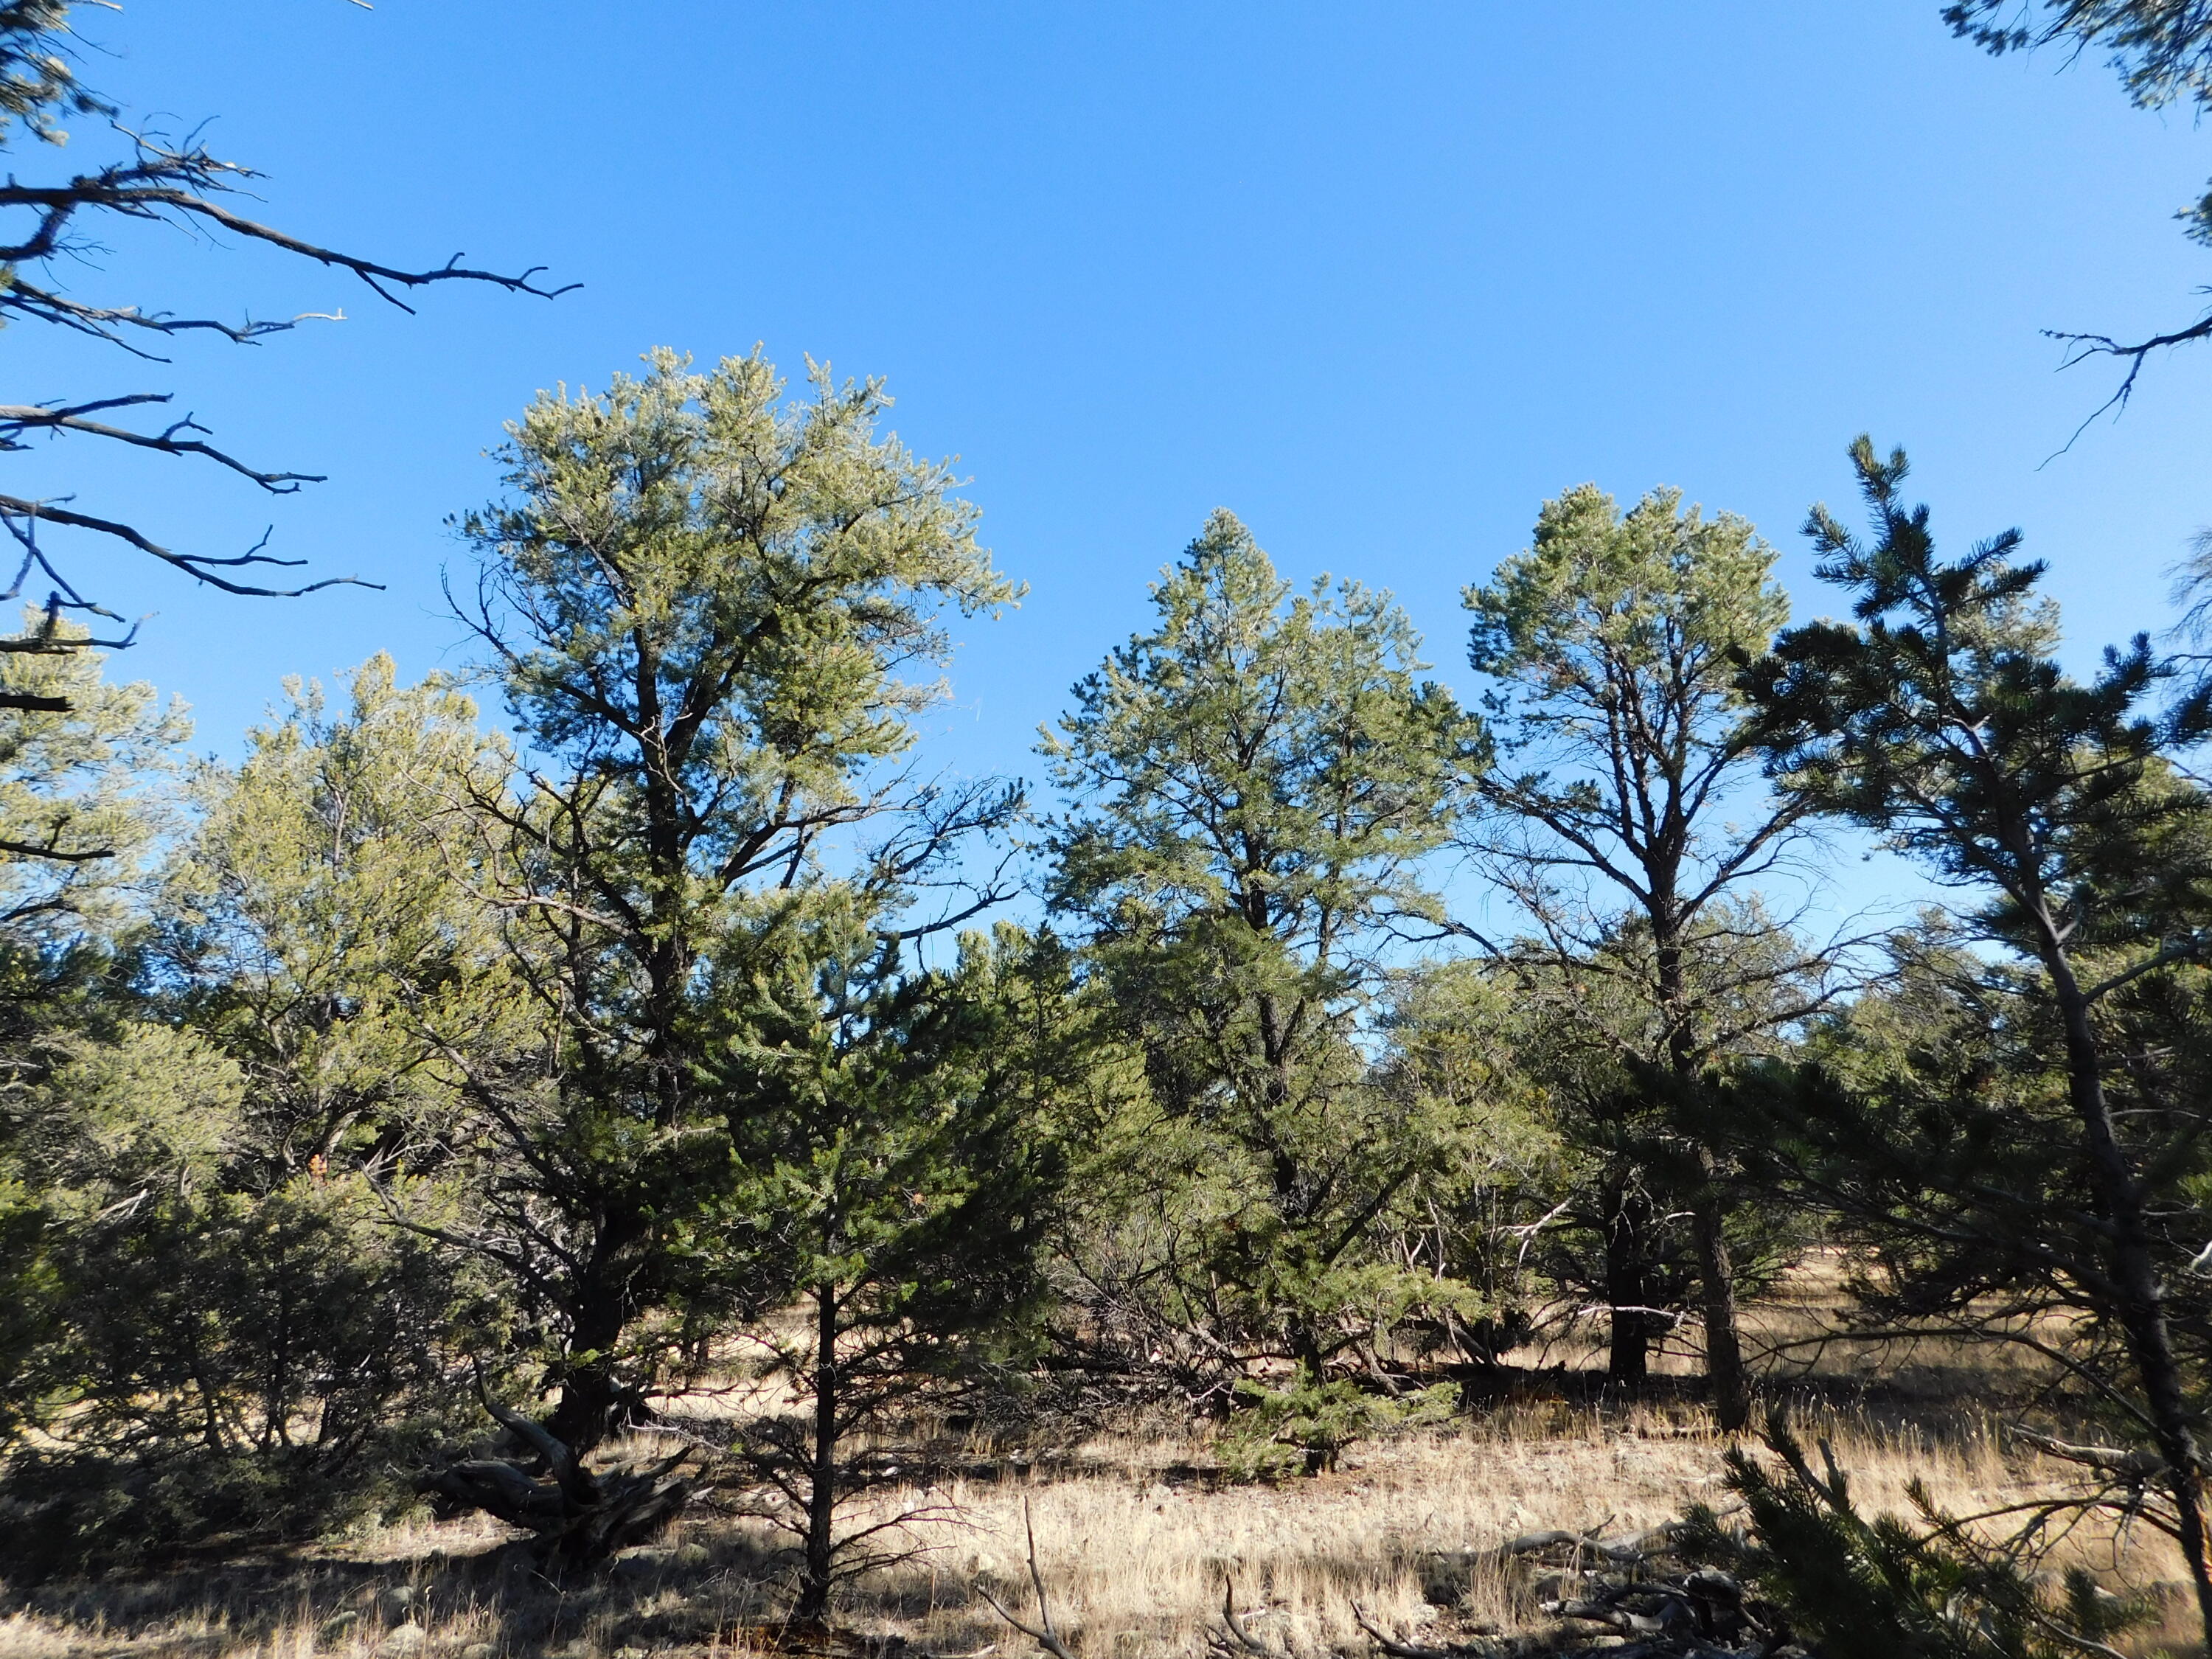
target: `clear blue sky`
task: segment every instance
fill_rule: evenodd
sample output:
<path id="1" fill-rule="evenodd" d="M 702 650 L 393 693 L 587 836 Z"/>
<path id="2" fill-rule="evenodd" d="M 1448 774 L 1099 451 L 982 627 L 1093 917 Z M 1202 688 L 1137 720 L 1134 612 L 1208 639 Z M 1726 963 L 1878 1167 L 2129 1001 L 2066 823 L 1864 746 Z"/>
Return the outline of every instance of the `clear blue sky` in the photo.
<path id="1" fill-rule="evenodd" d="M 2112 384 L 2101 366 L 2060 375 L 2042 326 L 2149 330 L 2192 318 L 2212 263 L 2169 219 L 2212 171 L 2209 136 L 2131 108 L 2100 65 L 1985 58 L 1948 37 L 1933 0 L 1535 5 L 582 3 L 582 0 L 132 1 L 120 17 L 82 16 L 120 55 L 93 76 L 137 109 L 213 122 L 212 146 L 263 169 L 268 217 L 390 261 L 544 264 L 585 288 L 556 301 L 447 290 L 407 318 L 341 277 L 258 252 L 133 230 L 78 287 L 85 296 L 276 315 L 343 307 L 348 317 L 246 349 L 185 341 L 173 373 L 22 326 L 8 333 L 16 396 L 87 395 L 168 385 L 240 453 L 333 479 L 280 502 L 203 465 L 64 447 L 9 462 L 18 488 L 68 488 L 199 550 L 240 548 L 273 521 L 276 550 L 389 584 L 291 601 L 227 600 L 134 564 L 103 564 L 101 591 L 155 617 L 121 668 L 195 704 L 202 748 L 230 750 L 288 673 L 325 673 L 388 647 L 410 675 L 438 663 L 456 636 L 439 615 L 439 568 L 463 558 L 442 521 L 493 490 L 485 450 L 536 387 L 603 380 L 660 342 L 708 357 L 750 348 L 890 379 L 898 431 L 921 451 L 958 454 L 999 561 L 1032 589 L 1019 612 L 969 628 L 935 752 L 964 770 L 1034 770 L 1029 744 L 1077 678 L 1144 618 L 1146 583 L 1218 503 L 1235 509 L 1292 575 L 1332 570 L 1395 588 L 1426 634 L 1443 678 L 1467 690 L 1459 588 L 1521 545 L 1542 498 L 1588 478 L 1627 498 L 1662 481 L 1749 517 L 1782 546 L 1801 615 L 1820 611 L 1796 528 L 1814 497 L 1850 506 L 1843 447 L 1860 429 L 1911 447 L 1940 528 L 1956 540 L 2023 525 L 2082 649 L 2164 617 L 2165 569 L 2211 514 L 2212 349 L 2155 363 L 2131 410 L 2038 471 Z"/>

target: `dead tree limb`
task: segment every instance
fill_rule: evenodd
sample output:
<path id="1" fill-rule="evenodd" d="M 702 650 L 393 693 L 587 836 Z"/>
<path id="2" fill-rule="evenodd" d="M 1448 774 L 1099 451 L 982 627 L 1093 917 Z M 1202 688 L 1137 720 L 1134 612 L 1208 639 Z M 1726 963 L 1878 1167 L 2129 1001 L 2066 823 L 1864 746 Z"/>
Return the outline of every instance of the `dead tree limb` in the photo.
<path id="1" fill-rule="evenodd" d="M 2154 1451 L 2071 1443 L 2016 1425 L 2012 1429 L 2013 1435 L 2056 1459 L 2090 1468 L 2125 1481 L 2146 1481 L 2159 1479 L 2166 1474 L 2166 1463 Z"/>
<path id="2" fill-rule="evenodd" d="M 478 1395 L 489 1416 L 532 1451 L 551 1479 L 541 1479 L 520 1459 L 465 1459 L 420 1477 L 415 1486 L 442 1516 L 477 1510 L 535 1534 L 534 1547 L 541 1558 L 565 1567 L 588 1568 L 603 1563 L 622 1548 L 658 1536 L 684 1511 L 696 1492 L 693 1480 L 672 1477 L 696 1452 L 690 1443 L 650 1464 L 598 1474 L 586 1468 L 566 1444 L 538 1421 L 494 1401 L 479 1369 L 476 1378 Z"/>
<path id="3" fill-rule="evenodd" d="M 1227 1636 L 1216 1632 L 1208 1639 L 1208 1647 L 1216 1654 L 1230 1659 L 1241 1651 L 1265 1659 L 1286 1659 L 1285 1655 L 1254 1636 L 1246 1627 L 1237 1610 L 1233 1577 L 1224 1573 L 1223 1620 Z"/>
<path id="4" fill-rule="evenodd" d="M 1355 1621 L 1382 1652 L 1394 1659 L 1467 1659 L 1469 1655 L 1482 1650 L 1466 1647 L 1431 1647 L 1403 1641 L 1391 1637 L 1375 1622 L 1358 1601 L 1349 1603 Z"/>
<path id="5" fill-rule="evenodd" d="M 1076 1659 L 1054 1627 L 1049 1613 L 1045 1589 L 1038 1565 L 1029 1499 L 1024 1497 L 1023 1510 L 1027 1550 L 1027 1567 L 1036 1600 L 1038 1625 L 1033 1626 L 1020 1619 L 1000 1601 L 979 1579 L 973 1586 L 978 1594 L 1008 1626 L 1033 1640 L 1054 1659 Z"/>
<path id="6" fill-rule="evenodd" d="M 308 310 L 284 319 L 222 320 L 112 297 L 84 297 L 65 291 L 75 270 L 104 268 L 100 231 L 120 222 L 162 225 L 199 240 L 215 234 L 350 276 L 400 311 L 412 311 L 409 297 L 426 289 L 459 284 L 550 298 L 574 288 L 542 281 L 544 266 L 507 271 L 466 264 L 462 255 L 416 266 L 392 264 L 294 234 L 240 210 L 259 173 L 210 152 L 197 130 L 175 137 L 123 124 L 117 104 L 77 81 L 70 61 L 82 57 L 63 7 L 13 8 L 0 25 L 0 40 L 11 63 L 40 66 L 29 77 L 11 82 L 10 118 L 58 145 L 64 120 L 76 116 L 105 119 L 118 142 L 112 158 L 95 166 L 58 168 L 45 179 L 0 176 L 0 320 L 45 323 L 110 343 L 143 362 L 168 362 L 153 346 L 170 337 L 199 334 L 249 345 L 313 320 L 343 321 L 343 311 Z M 145 391 L 82 398 L 0 404 L 0 451 L 23 452 L 33 436 L 85 438 L 132 449 L 186 457 L 226 470 L 271 493 L 290 494 L 321 475 L 258 466 L 222 449 L 191 416 L 151 431 L 97 418 L 105 410 L 168 402 L 170 392 Z M 288 598 L 353 579 L 281 587 L 255 586 L 221 574 L 226 566 L 289 564 L 254 551 L 235 559 L 173 550 L 145 527 L 102 513 L 66 511 L 26 490 L 0 499 L 0 511 L 132 548 L 198 581 L 234 594 Z"/>

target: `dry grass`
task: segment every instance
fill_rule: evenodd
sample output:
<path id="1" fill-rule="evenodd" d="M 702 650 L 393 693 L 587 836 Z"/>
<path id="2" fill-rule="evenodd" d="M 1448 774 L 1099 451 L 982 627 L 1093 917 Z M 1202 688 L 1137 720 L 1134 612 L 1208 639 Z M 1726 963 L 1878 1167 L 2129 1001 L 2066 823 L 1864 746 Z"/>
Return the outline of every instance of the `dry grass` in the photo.
<path id="1" fill-rule="evenodd" d="M 854 1598 L 854 1613 L 943 1650 L 974 1651 L 1000 1634 L 987 1609 L 980 1616 L 961 1588 L 970 1574 L 1020 1575 L 1022 1498 L 1030 1501 L 1041 1562 L 1060 1621 L 1081 1632 L 1086 1653 L 1192 1651 L 1219 1607 L 1224 1574 L 1236 1580 L 1240 1600 L 1298 1650 L 1367 1650 L 1349 1612 L 1355 1599 L 1385 1623 L 1473 1630 L 1525 1628 L 1536 1620 L 1525 1576 L 1506 1577 L 1491 1553 L 1503 1539 L 1529 1530 L 1637 1531 L 1679 1516 L 1690 1501 L 1722 1502 L 1720 1443 L 1698 1413 L 1644 1409 L 1607 1413 L 1549 1404 L 1512 1408 L 1466 1432 L 1371 1449 L 1334 1476 L 1283 1486 L 1217 1489 L 1146 1478 L 1146 1462 L 1168 1449 L 1159 1443 L 1094 1447 L 1126 1474 L 952 1490 L 972 1532 L 944 1531 L 932 1565 Z M 1993 1507 L 2036 1489 L 2041 1473 L 2009 1456 L 1979 1423 L 1941 1437 L 1825 1412 L 1805 1427 L 1830 1439 L 1868 1508 L 1904 1511 L 1906 1484 L 1918 1478 L 1940 1505 L 1965 1513 Z M 2105 1572 L 2146 1583 L 2177 1574 L 2179 1562 L 2140 1543 L 2121 1560 L 2105 1535 L 2072 1540 L 2069 1553 Z"/>
<path id="2" fill-rule="evenodd" d="M 1022 1516 L 1027 1505 L 1055 1619 L 1086 1659 L 1199 1653 L 1228 1579 L 1255 1626 L 1301 1652 L 1370 1652 L 1350 1613 L 1355 1600 L 1384 1624 L 1451 1635 L 1538 1623 L 1527 1574 L 1508 1574 L 1492 1552 L 1507 1536 L 1542 1528 L 1627 1532 L 1679 1516 L 1691 1501 L 1722 1502 L 1722 1443 L 1696 1403 L 1608 1404 L 1577 1368 L 1531 1377 L 1516 1395 L 1477 1407 L 1458 1428 L 1352 1449 L 1335 1474 L 1276 1486 L 1226 1486 L 1210 1479 L 1207 1430 L 1145 1421 L 1025 1458 L 978 1443 L 966 1466 L 997 1471 L 878 1496 L 878 1515 L 927 1506 L 939 1516 L 910 1528 L 914 1554 L 848 1588 L 837 1622 L 946 1654 L 1026 1653 L 973 1590 L 978 1579 L 1028 1608 Z M 412 1522 L 281 1558 L 258 1557 L 163 1575 L 0 1594 L 0 1659 L 624 1659 L 733 1653 L 745 1627 L 777 1616 L 788 1601 L 790 1568 L 757 1525 L 696 1512 L 663 1547 L 633 1553 L 599 1583 L 562 1588 L 538 1577 L 495 1523 Z M 1770 1382 L 1788 1390 L 1801 1433 L 1830 1439 L 1864 1510 L 1903 1512 L 1916 1478 L 1942 1508 L 1969 1515 L 2049 1491 L 2055 1468 L 2006 1444 L 1998 1413 L 2033 1389 L 2033 1373 L 2004 1353 L 1926 1341 L 1905 1349 L 1828 1348 L 1802 1369 L 1769 1361 Z M 2058 1555 L 2136 1588 L 2173 1582 L 2180 1564 L 2164 1540 L 2138 1533 L 2124 1540 L 2083 1528 Z M 1761 1309 L 1752 1334 L 1778 1355 L 1830 1325 L 1839 1293 L 1816 1272 Z M 2135 1650 L 2190 1653 L 2187 1613 L 2176 1601 L 2172 1630 L 2150 1632 Z M 1675 1352 L 1659 1369 L 1670 1373 L 1696 1358 Z"/>
<path id="3" fill-rule="evenodd" d="M 958 1517 L 917 1526 L 919 1554 L 853 1587 L 839 1620 L 947 1654 L 1022 1651 L 971 1590 L 978 1576 L 1026 1601 L 1021 1512 L 1028 1502 L 1056 1619 L 1088 1658 L 1194 1651 L 1218 1609 L 1225 1576 L 1258 1626 L 1306 1651 L 1364 1651 L 1349 1603 L 1399 1627 L 1521 1628 L 1534 1616 L 1526 1585 L 1506 1579 L 1485 1553 L 1511 1534 L 1542 1528 L 1633 1529 L 1679 1515 L 1686 1501 L 1719 1498 L 1720 1446 L 1694 1409 L 1643 1407 L 1615 1411 L 1538 1401 L 1504 1407 L 1467 1430 L 1364 1449 L 1333 1476 L 1279 1486 L 1215 1487 L 1189 1474 L 1205 1443 L 1158 1435 L 1101 1437 L 1076 1449 L 1057 1471 L 884 1494 L 885 1505 L 946 1504 Z M 599 1659 L 731 1652 L 741 1630 L 783 1606 L 787 1578 L 764 1538 L 740 1524 L 702 1516 L 662 1548 L 636 1553 L 602 1583 L 562 1589 L 532 1575 L 489 1523 L 409 1524 L 283 1560 L 257 1559 L 167 1577 L 23 1592 L 0 1626 L 0 1659 L 61 1655 L 208 1659 L 485 1659 L 539 1655 Z M 2014 1457 L 1972 1413 L 1954 1416 L 1940 1431 L 1885 1423 L 1864 1413 L 1821 1413 L 1804 1426 L 1831 1438 L 1869 1508 L 1900 1509 L 1914 1477 L 1952 1510 L 1984 1509 L 2030 1492 L 2046 1472 Z M 2172 1577 L 2177 1565 L 2142 1540 L 2117 1558 L 2111 1540 L 2078 1537 L 2070 1547 L 2096 1567 L 2140 1583 Z"/>

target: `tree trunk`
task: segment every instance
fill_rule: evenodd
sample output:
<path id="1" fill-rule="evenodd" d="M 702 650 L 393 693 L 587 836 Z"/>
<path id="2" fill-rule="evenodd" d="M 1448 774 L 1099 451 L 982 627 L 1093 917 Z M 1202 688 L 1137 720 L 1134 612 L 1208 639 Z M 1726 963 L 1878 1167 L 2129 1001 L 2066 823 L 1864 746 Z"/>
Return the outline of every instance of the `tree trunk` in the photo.
<path id="1" fill-rule="evenodd" d="M 535 1549 L 546 1570 L 595 1569 L 622 1548 L 663 1534 L 685 1508 L 694 1490 L 688 1480 L 667 1479 L 694 1455 L 689 1445 L 651 1468 L 595 1476 L 544 1426 L 497 1403 L 478 1375 L 478 1393 L 488 1413 L 534 1455 L 548 1478 L 542 1478 L 516 1461 L 471 1459 L 426 1474 L 416 1480 L 416 1491 L 431 1498 L 433 1512 L 442 1520 L 464 1510 L 477 1510 L 538 1534 Z"/>
<path id="2" fill-rule="evenodd" d="M 1641 1194 L 1631 1191 L 1626 1182 L 1613 1182 L 1603 1191 L 1605 1291 L 1610 1308 L 1608 1378 L 1632 1390 L 1640 1390 L 1648 1380 L 1651 1331 L 1650 1269 L 1650 1206 Z"/>
<path id="3" fill-rule="evenodd" d="M 834 1283 L 817 1286 L 817 1348 L 813 1373 L 814 1419 L 809 1472 L 808 1506 L 804 1568 L 796 1617 L 819 1620 L 827 1614 L 835 1547 L 833 1525 L 837 1498 L 836 1425 L 839 1381 L 836 1352 L 837 1302 Z"/>
<path id="4" fill-rule="evenodd" d="M 1719 1425 L 1725 1433 L 1739 1431 L 1749 1419 L 1749 1398 L 1737 1329 L 1734 1277 L 1724 1232 L 1724 1208 L 1717 1182 L 1717 1168 L 1709 1145 L 1696 1141 L 1697 1187 L 1692 1202 L 1705 1338 L 1706 1380 Z M 1652 918 L 1659 1006 L 1668 1023 L 1667 1046 L 1670 1068 L 1686 1085 L 1695 1084 L 1698 1068 L 1697 1048 L 1690 1024 L 1683 948 L 1670 891 L 1656 890 Z"/>
<path id="5" fill-rule="evenodd" d="M 2100 1049 L 2090 1019 L 2090 1007 L 2056 931 L 2045 920 L 2043 953 L 2063 1021 L 2069 1057 L 2069 1098 L 2081 1127 L 2100 1204 L 2110 1228 L 2111 1271 L 2124 1303 L 2117 1311 L 2142 1388 L 2146 1411 L 2177 1507 L 2179 1540 L 2189 1566 L 2208 1650 L 2212 1652 L 2212 1570 L 2206 1555 L 2204 1471 L 2164 1309 L 2140 1184 L 2118 1137 L 2102 1082 Z"/>
<path id="6" fill-rule="evenodd" d="M 1704 1328 L 1706 1374 L 1718 1426 L 1726 1433 L 1740 1432 L 1749 1419 L 1749 1399 L 1737 1330 L 1734 1278 L 1724 1229 L 1724 1211 L 1714 1181 L 1711 1158 L 1699 1149 L 1700 1182 L 1692 1216 L 1699 1264 L 1700 1305 Z"/>
<path id="7" fill-rule="evenodd" d="M 1276 1212 L 1285 1224 L 1286 1249 L 1308 1266 L 1326 1266 L 1314 1261 L 1304 1239 L 1310 1221 L 1304 1170 L 1283 1140 L 1280 1126 L 1294 1092 L 1294 1073 L 1289 1038 L 1279 1000 L 1271 994 L 1259 997 L 1257 1012 L 1265 1062 L 1265 1135 Z M 1319 1328 L 1310 1308 L 1293 1305 L 1286 1312 L 1285 1335 L 1293 1359 L 1302 1373 L 1321 1381 L 1327 1365 Z"/>
<path id="8" fill-rule="evenodd" d="M 629 1276 L 631 1247 L 647 1231 L 643 1220 L 626 1210 L 609 1217 L 600 1226 L 595 1247 L 576 1284 L 568 1346 L 571 1359 L 563 1374 L 561 1398 L 546 1427 L 580 1458 L 596 1448 L 612 1433 L 624 1395 L 616 1372 L 614 1353 L 629 1317 Z"/>

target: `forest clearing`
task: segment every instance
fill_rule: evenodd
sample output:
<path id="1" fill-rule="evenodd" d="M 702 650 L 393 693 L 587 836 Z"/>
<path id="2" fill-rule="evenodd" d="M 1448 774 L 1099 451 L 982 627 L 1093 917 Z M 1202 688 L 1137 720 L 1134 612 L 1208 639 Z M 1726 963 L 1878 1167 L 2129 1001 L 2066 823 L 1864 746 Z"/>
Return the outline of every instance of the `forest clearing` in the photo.
<path id="1" fill-rule="evenodd" d="M 2212 3 L 1954 0 L 1940 64 L 1878 8 L 1615 9 L 1594 51 L 1561 16 L 1285 9 L 1275 33 L 1164 5 L 965 13 L 671 4 L 607 30 L 588 0 L 395 0 L 396 21 L 329 0 L 230 0 L 266 143 L 319 179 L 303 210 L 418 241 L 459 205 L 585 263 L 392 262 L 279 216 L 252 169 L 147 101 L 172 71 L 197 98 L 240 89 L 224 33 L 183 9 L 0 0 L 0 316 L 26 401 L 0 404 L 13 630 L 0 634 L 0 1658 L 331 1659 L 2207 1659 L 2212 1653 L 2212 556 L 2185 453 L 2078 492 L 2061 464 L 2174 392 L 2212 314 L 2148 331 L 2047 333 L 2113 381 L 2031 467 L 1990 365 L 1861 380 L 1897 305 L 1948 342 L 1996 245 L 2008 281 L 2132 270 L 2102 197 L 2028 187 L 2126 142 L 2082 103 L 2046 129 L 2023 76 L 1974 98 L 1987 61 L 2105 64 L 2136 108 L 2212 109 Z M 1565 271 L 1664 270 L 1745 338 L 1724 351 L 1656 300 L 1633 353 L 1537 352 L 1515 406 L 1433 355 L 1365 346 L 1323 373 L 1340 319 L 1425 316 L 1519 354 L 1463 283 L 1581 325 Z M 921 422 L 994 434 L 987 471 L 895 431 L 889 382 L 731 337 L 730 299 L 912 366 Z M 1977 243 L 1954 282 L 1790 219 L 1887 173 L 1916 235 Z M 334 484 L 271 455 L 315 434 L 365 463 L 307 541 L 234 527 L 217 504 Z M 1050 227 L 1071 282 L 1118 270 L 1097 333 L 973 237 Z M 280 336 L 305 367 L 289 397 L 228 382 L 228 437 L 169 390 Z M 363 296 L 377 320 L 233 298 L 234 258 Z M 724 80 L 579 127 L 634 52 Z M 1339 222 L 1450 252 L 1382 301 L 1382 257 L 1336 267 Z M 1790 280 L 1675 246 L 1724 196 Z M 1933 428 L 1942 513 L 1847 406 Z M 1845 272 L 1784 349 L 1751 311 Z M 576 182 L 607 171 L 616 236 L 578 246 Z M 1587 238 L 1631 221 L 1662 233 L 1662 258 L 1595 258 Z M 138 611 L 140 590 L 210 606 L 194 632 Z M 1358 161 L 1357 188 L 1314 185 L 1304 143 Z M 939 148 L 993 184 L 962 197 L 930 170 Z M 1786 90 L 1815 61 L 1863 101 Z M 240 717 L 207 721 L 141 663 Z M 1318 307 L 1291 329 L 1245 290 Z M 1727 505 L 1652 476 L 1685 462 Z M 526 308 L 538 345 L 494 374 Z M 2212 194 L 2176 216 L 2212 245 Z M 1134 234 L 1092 213 L 1143 199 Z"/>
<path id="2" fill-rule="evenodd" d="M 1338 1470 L 1297 1488 L 1224 1479 L 1210 1437 L 1156 1411 L 1123 1409 L 1119 1430 L 1083 1431 L 1034 1407 L 993 1431 L 923 1425 L 889 1443 L 926 1483 L 884 1486 L 864 1519 L 912 1514 L 899 1554 L 850 1587 L 834 1635 L 786 1623 L 788 1589 L 775 1536 L 739 1518 L 695 1512 L 664 1537 L 623 1553 L 608 1574 L 572 1585 L 544 1577 L 516 1533 L 479 1516 L 441 1524 L 419 1517 L 310 1548 L 204 1561 L 96 1585 L 57 1583 L 15 1595 L 0 1625 L 0 1652 L 20 1655 L 235 1656 L 558 1655 L 597 1659 L 623 1654 L 998 1655 L 1021 1641 L 977 1587 L 1030 1618 L 1028 1538 L 1060 1635 L 1083 1653 L 1221 1650 L 1229 1592 L 1245 1632 L 1276 1655 L 1372 1650 L 1362 1618 L 1413 1648 L 1516 1656 L 1623 1650 L 1601 1625 L 1551 1613 L 1575 1570 L 1612 1567 L 1583 1543 L 1526 1547 L 1547 1533 L 1601 1541 L 1648 1535 L 1701 1502 L 1727 1507 L 1718 1434 L 1691 1386 L 1608 1402 L 1600 1348 L 1517 1379 L 1464 1428 L 1417 1431 L 1351 1452 Z M 1800 1437 L 1830 1444 L 1866 1512 L 1911 1516 L 1914 1484 L 1946 1513 L 1974 1516 L 2068 1494 L 2067 1470 L 2006 1431 L 2049 1378 L 2014 1357 L 1926 1339 L 1845 1364 L 1829 1349 L 1780 1390 Z M 2183 1565 L 2170 1546 L 2091 1520 L 2047 1556 L 2149 1594 L 2160 1613 L 2118 1645 L 2129 1656 L 2166 1651 L 2191 1639 Z M 1760 1322 L 1756 1344 L 1792 1342 L 1834 1329 L 1833 1263 L 1814 1261 L 1794 1295 Z M 712 1387 L 671 1407 L 670 1419 L 698 1428 L 731 1414 L 726 1395 Z M 1695 1354 L 1662 1356 L 1659 1376 L 1692 1384 Z M 661 1449 L 648 1435 L 611 1452 L 648 1460 Z"/>

